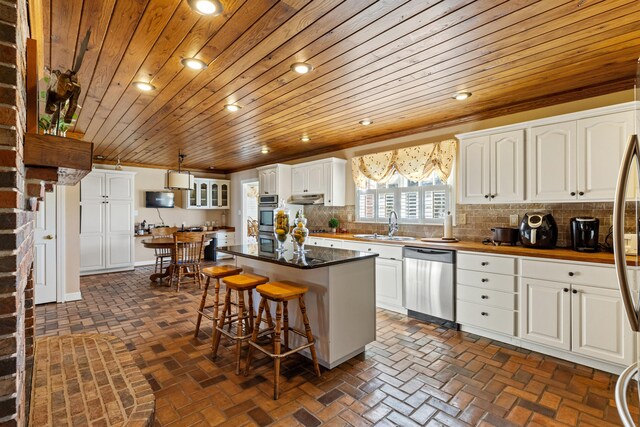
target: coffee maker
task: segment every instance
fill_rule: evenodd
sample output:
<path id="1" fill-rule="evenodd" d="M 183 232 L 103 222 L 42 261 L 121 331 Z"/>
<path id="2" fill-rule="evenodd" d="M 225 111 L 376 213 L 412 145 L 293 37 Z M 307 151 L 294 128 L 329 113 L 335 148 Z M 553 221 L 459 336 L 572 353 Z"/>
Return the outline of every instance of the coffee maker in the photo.
<path id="1" fill-rule="evenodd" d="M 572 246 L 573 250 L 581 252 L 598 252 L 599 223 L 599 219 L 587 217 L 576 217 L 570 219 L 570 230 Z"/>

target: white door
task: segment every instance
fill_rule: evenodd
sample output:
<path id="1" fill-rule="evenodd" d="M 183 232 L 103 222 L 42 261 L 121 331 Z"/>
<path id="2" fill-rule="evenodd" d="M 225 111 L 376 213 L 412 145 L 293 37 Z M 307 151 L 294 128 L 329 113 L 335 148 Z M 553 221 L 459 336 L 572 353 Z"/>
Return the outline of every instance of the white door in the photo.
<path id="1" fill-rule="evenodd" d="M 208 180 L 200 179 L 195 179 L 197 190 L 197 207 L 202 209 L 206 209 L 210 207 L 210 203 L 209 186 Z"/>
<path id="2" fill-rule="evenodd" d="M 577 165 L 578 181 L 577 187 L 579 199 L 604 199 L 613 200 L 620 165 L 629 136 L 634 133 L 634 112 L 622 112 L 602 116 L 579 120 L 577 126 L 577 151 L 578 161 Z"/>
<path id="3" fill-rule="evenodd" d="M 216 180 L 212 180 L 209 185 L 210 197 L 209 203 L 210 201 L 210 207 L 215 208 L 221 207 L 220 206 L 220 183 Z"/>
<path id="4" fill-rule="evenodd" d="M 556 282 L 551 282 L 526 278 L 522 278 L 520 288 L 521 306 L 520 317 L 520 335 L 522 339 L 570 351 L 571 320 L 570 311 L 571 307 L 570 290 L 570 285 Z"/>
<path id="5" fill-rule="evenodd" d="M 106 257 L 106 268 L 116 268 L 129 266 L 133 264 L 133 232 L 132 213 L 133 209 L 131 201 L 126 201 L 110 200 L 106 205 L 106 214 L 107 218 L 106 225 L 107 230 L 106 235 L 106 246 L 107 250 Z"/>
<path id="6" fill-rule="evenodd" d="M 576 122 L 567 122 L 531 128 L 531 137 L 528 145 L 529 187 L 529 199 L 533 201 L 547 201 L 575 199 L 577 194 L 576 175 Z"/>
<path id="7" fill-rule="evenodd" d="M 524 130 L 520 130 L 491 135 L 490 139 L 491 143 L 491 193 L 490 198 L 494 201 L 500 203 L 521 201 L 525 200 L 524 168 Z"/>
<path id="8" fill-rule="evenodd" d="M 104 251 L 105 245 L 105 235 L 104 231 L 105 223 L 105 211 L 106 201 L 102 199 L 98 200 L 82 200 L 80 208 L 80 239 L 81 261 L 80 272 L 105 268 L 105 255 Z"/>
<path id="9" fill-rule="evenodd" d="M 378 257 L 376 260 L 376 305 L 383 308 L 397 311 L 406 312 L 403 307 L 403 262 L 400 260 L 393 260 Z"/>
<path id="10" fill-rule="evenodd" d="M 108 199 L 124 199 L 128 200 L 133 198 L 133 180 L 130 175 L 112 174 L 106 174 L 106 195 Z"/>
<path id="11" fill-rule="evenodd" d="M 220 183 L 220 191 L 219 202 L 218 207 L 223 208 L 229 208 L 230 205 L 229 188 L 230 185 L 229 182 L 222 182 L 224 183 Z"/>
<path id="12" fill-rule="evenodd" d="M 56 194 L 54 185 L 54 191 L 45 193 L 45 197 L 44 202 L 41 202 L 36 218 L 34 234 L 34 269 L 33 271 L 35 304 L 42 304 L 56 301 L 57 297 L 57 262 L 56 239 Z"/>
<path id="13" fill-rule="evenodd" d="M 483 203 L 490 202 L 489 196 L 491 191 L 490 182 L 490 139 L 488 136 L 466 141 L 461 141 L 461 178 L 462 184 L 461 203 Z"/>
<path id="14" fill-rule="evenodd" d="M 314 164 L 307 167 L 307 192 L 313 194 L 320 194 L 324 193 L 325 182 L 324 177 L 324 164 Z"/>
<path id="15" fill-rule="evenodd" d="M 588 356 L 627 366 L 633 362 L 633 350 L 634 344 L 633 333 L 629 327 L 620 294 L 619 290 L 605 289 L 573 285 L 572 290 L 572 317 L 572 351 Z"/>
<path id="16" fill-rule="evenodd" d="M 295 167 L 291 169 L 292 183 L 292 194 L 302 194 L 306 192 L 307 188 L 307 182 L 308 180 L 307 167 Z"/>
<path id="17" fill-rule="evenodd" d="M 107 195 L 105 191 L 105 173 L 101 171 L 93 171 L 83 178 L 80 184 L 80 197 L 82 201 L 89 200 L 102 200 Z"/>
<path id="18" fill-rule="evenodd" d="M 258 172 L 259 189 L 259 193 L 260 195 L 264 195 L 268 194 L 268 180 L 267 171 L 263 170 L 262 170 Z"/>
<path id="19" fill-rule="evenodd" d="M 328 162 L 323 164 L 323 177 L 324 187 L 323 189 L 325 206 L 334 206 L 333 197 L 333 162 Z"/>
<path id="20" fill-rule="evenodd" d="M 270 194 L 273 195 L 278 193 L 278 172 L 276 168 L 267 171 L 267 185 L 268 193 L 266 194 Z"/>

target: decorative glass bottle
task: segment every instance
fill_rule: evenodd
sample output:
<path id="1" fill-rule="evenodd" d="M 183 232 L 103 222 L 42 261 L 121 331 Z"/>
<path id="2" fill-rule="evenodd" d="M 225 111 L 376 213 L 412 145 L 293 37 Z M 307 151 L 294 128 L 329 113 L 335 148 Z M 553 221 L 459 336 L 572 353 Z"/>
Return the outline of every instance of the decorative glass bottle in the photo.
<path id="1" fill-rule="evenodd" d="M 299 210 L 296 215 L 295 222 L 295 226 L 291 232 L 293 243 L 294 241 L 295 252 L 301 254 L 305 254 L 304 247 L 310 231 L 306 227 L 307 221 L 302 210 Z"/>
<path id="2" fill-rule="evenodd" d="M 284 243 L 286 242 L 289 231 L 289 222 L 290 212 L 285 206 L 284 201 L 280 206 L 274 209 L 274 234 L 277 241 L 278 245 L 277 251 L 281 253 L 285 251 L 284 247 Z"/>

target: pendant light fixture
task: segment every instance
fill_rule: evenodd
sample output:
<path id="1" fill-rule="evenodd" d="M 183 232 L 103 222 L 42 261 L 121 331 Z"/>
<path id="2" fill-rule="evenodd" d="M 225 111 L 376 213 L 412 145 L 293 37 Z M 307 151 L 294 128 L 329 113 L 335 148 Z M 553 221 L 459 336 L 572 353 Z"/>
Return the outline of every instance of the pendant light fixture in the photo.
<path id="1" fill-rule="evenodd" d="M 179 151 L 178 158 L 178 170 L 167 170 L 167 183 L 164 189 L 173 190 L 190 190 L 192 187 L 194 182 L 194 178 L 189 171 L 182 171 L 181 166 L 186 156 Z"/>

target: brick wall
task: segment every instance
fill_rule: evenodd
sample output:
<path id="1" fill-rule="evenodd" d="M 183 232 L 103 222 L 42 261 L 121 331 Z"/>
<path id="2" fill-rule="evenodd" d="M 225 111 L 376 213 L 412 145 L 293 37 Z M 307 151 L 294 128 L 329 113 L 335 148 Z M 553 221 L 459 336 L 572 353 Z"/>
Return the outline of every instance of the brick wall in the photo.
<path id="1" fill-rule="evenodd" d="M 29 35 L 26 0 L 0 0 L 0 425 L 24 425 L 28 397 L 27 393 L 33 356 L 34 322 L 33 297 L 33 283 L 30 277 L 33 260 L 33 235 L 34 213 L 25 209 L 25 168 L 23 162 L 23 146 L 26 117 L 25 71 L 26 67 L 26 39 Z"/>
<path id="2" fill-rule="evenodd" d="M 458 204 L 456 213 L 459 219 L 461 214 L 466 214 L 466 224 L 454 226 L 454 235 L 460 239 L 478 241 L 491 237 L 491 227 L 509 227 L 509 215 L 517 214 L 520 221 L 526 212 L 551 212 L 557 223 L 559 231 L 558 240 L 558 247 L 570 246 L 569 222 L 571 218 L 580 216 L 600 218 L 600 243 L 604 241 L 611 225 L 611 217 L 613 209 L 613 203 L 594 203 L 555 203 L 543 204 L 539 203 L 501 204 L 478 205 Z M 386 233 L 387 227 L 386 223 L 382 224 L 355 223 L 355 205 L 338 208 L 317 206 L 307 206 L 305 210 L 309 229 L 328 229 L 327 221 L 333 216 L 339 219 L 341 228 L 345 228 L 351 233 Z M 419 237 L 442 237 L 443 226 L 406 225 L 401 225 L 398 234 Z M 627 225 L 630 230 L 634 225 L 634 218 L 632 209 L 627 209 L 628 214 Z"/>

